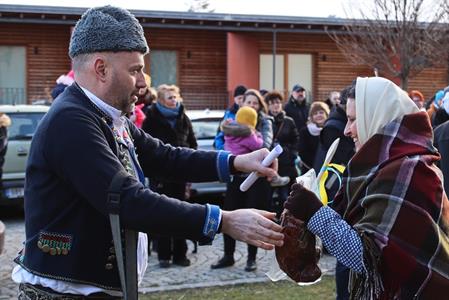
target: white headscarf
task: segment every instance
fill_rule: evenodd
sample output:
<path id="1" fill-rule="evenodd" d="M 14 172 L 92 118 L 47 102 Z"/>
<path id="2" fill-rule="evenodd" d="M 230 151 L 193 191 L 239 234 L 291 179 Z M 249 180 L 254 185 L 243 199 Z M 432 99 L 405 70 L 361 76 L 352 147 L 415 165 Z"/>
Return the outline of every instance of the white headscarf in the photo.
<path id="1" fill-rule="evenodd" d="M 381 77 L 374 77 L 364 78 L 358 77 L 356 83 L 356 92 L 355 96 L 356 112 L 356 123 L 358 135 L 358 139 L 361 145 L 362 145 L 374 135 L 379 132 L 388 123 L 404 115 L 420 112 L 415 103 L 410 99 L 406 92 L 401 89 L 395 84 L 389 80 Z"/>

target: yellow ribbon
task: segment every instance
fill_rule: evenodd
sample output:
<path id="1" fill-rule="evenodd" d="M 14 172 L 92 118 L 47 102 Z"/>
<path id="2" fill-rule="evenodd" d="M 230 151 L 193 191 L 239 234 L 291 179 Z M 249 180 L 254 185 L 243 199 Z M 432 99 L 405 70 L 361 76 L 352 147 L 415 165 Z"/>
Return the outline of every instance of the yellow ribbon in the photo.
<path id="1" fill-rule="evenodd" d="M 322 167 L 325 169 L 319 183 L 319 190 L 320 198 L 324 206 L 328 204 L 328 197 L 326 192 L 325 183 L 329 175 L 329 169 L 333 168 L 335 169 L 342 174 L 345 170 L 345 166 L 337 164 L 329 164 L 325 166 Z"/>

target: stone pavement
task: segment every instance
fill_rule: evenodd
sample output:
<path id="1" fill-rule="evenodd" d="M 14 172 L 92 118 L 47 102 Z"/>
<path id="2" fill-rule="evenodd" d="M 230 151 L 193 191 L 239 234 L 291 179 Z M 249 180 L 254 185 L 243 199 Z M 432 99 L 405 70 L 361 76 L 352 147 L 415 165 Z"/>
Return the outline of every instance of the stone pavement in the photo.
<path id="1" fill-rule="evenodd" d="M 159 268 L 157 257 L 157 253 L 153 252 L 149 259 L 149 265 L 144 278 L 140 286 L 140 293 L 146 293 L 179 289 L 229 285 L 236 284 L 269 281 L 268 277 L 264 274 L 270 269 L 270 264 L 273 260 L 274 251 L 258 250 L 257 261 L 258 269 L 254 272 L 248 272 L 244 271 L 246 260 L 247 249 L 246 244 L 237 241 L 235 256 L 236 263 L 232 267 L 216 270 L 210 269 L 210 265 L 218 260 L 223 255 L 223 240 L 222 235 L 219 235 L 211 246 L 202 246 L 198 247 L 198 253 L 192 255 L 193 243 L 188 240 L 188 257 L 192 262 L 191 266 L 187 267 L 172 266 L 166 269 Z M 16 297 L 17 286 L 11 279 L 10 275 L 12 269 L 15 265 L 12 260 L 20 249 L 24 238 L 24 225 L 23 216 L 18 218 L 3 220 L 6 226 L 6 248 L 4 253 L 0 257 L 0 300 L 11 299 Z M 320 261 L 322 269 L 326 274 L 333 275 L 334 271 L 335 259 L 329 256 L 324 256 Z"/>
<path id="2" fill-rule="evenodd" d="M 191 266 L 187 267 L 172 266 L 166 269 L 159 268 L 157 257 L 157 253 L 152 253 L 149 260 L 149 266 L 146 274 L 139 288 L 140 292 L 144 293 L 190 288 L 195 288 L 261 282 L 271 280 L 264 274 L 271 269 L 271 265 L 274 259 L 274 251 L 258 250 L 257 259 L 257 270 L 253 272 L 245 272 L 244 268 L 246 264 L 247 250 L 246 244 L 241 242 L 236 242 L 236 250 L 234 256 L 236 262 L 234 266 L 226 268 L 211 270 L 210 265 L 218 260 L 223 254 L 223 237 L 220 233 L 216 238 L 212 246 L 199 246 L 197 254 L 192 254 L 193 247 L 193 243 L 188 240 L 188 257 L 192 262 Z M 324 274 L 329 275 L 335 275 L 335 258 L 324 254 L 320 261 L 320 266 Z"/>

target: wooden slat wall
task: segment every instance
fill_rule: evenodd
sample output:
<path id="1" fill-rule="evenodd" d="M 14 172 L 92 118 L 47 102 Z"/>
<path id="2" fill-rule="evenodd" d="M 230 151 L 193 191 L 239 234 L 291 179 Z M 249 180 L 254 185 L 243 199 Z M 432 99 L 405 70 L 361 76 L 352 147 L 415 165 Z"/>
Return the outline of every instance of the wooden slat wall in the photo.
<path id="1" fill-rule="evenodd" d="M 51 98 L 49 94 L 55 84 L 55 80 L 62 74 L 67 73 L 70 69 L 70 61 L 68 55 L 68 51 L 70 35 L 70 26 L 53 25 L 19 24 L 12 24 L 0 23 L 0 45 L 26 46 L 27 86 L 27 95 L 29 103 L 38 99 L 47 99 Z"/>
<path id="2" fill-rule="evenodd" d="M 227 105 L 230 91 L 226 91 L 227 81 L 226 50 L 226 31 L 189 30 L 145 28 L 145 33 L 151 49 L 168 50 L 178 50 L 179 73 L 178 82 L 183 94 L 185 102 L 189 109 L 216 108 L 223 108 Z M 70 61 L 67 53 L 70 39 L 70 26 L 64 25 L 12 24 L 1 23 L 0 28 L 0 45 L 14 45 L 27 47 L 27 90 L 29 102 L 44 98 L 49 98 L 49 94 L 58 76 L 70 70 Z M 347 85 L 357 76 L 372 76 L 372 71 L 365 67 L 352 65 L 347 62 L 334 43 L 326 34 L 277 33 L 277 53 L 312 53 L 314 58 L 313 94 L 315 100 L 325 100 L 331 90 L 340 90 Z M 410 81 L 409 85 L 410 89 L 420 89 L 427 98 L 432 96 L 436 90 L 446 86 L 448 82 L 448 72 L 445 66 L 426 70 Z M 272 53 L 272 33 L 246 33 L 254 36 L 258 40 L 260 53 Z"/>
<path id="3" fill-rule="evenodd" d="M 229 98 L 226 88 L 227 77 L 226 54 L 226 32 L 220 31 L 160 29 L 153 29 L 145 28 L 145 34 L 149 43 L 150 49 L 167 50 L 178 50 L 178 84 L 181 90 L 186 106 L 190 109 L 217 108 L 221 109 L 226 107 Z"/>
<path id="4" fill-rule="evenodd" d="M 315 63 L 313 76 L 314 84 L 313 92 L 314 100 L 325 100 L 328 96 L 329 92 L 335 90 L 340 90 L 351 83 L 358 76 L 374 76 L 373 71 L 366 67 L 353 65 L 348 62 L 332 40 L 327 35 L 319 34 L 277 33 L 277 53 L 306 53 L 313 54 Z M 430 98 L 434 94 L 436 90 L 448 85 L 448 75 L 446 67 L 438 67 L 425 70 L 409 82 L 409 89 L 417 89 L 421 90 L 426 98 Z M 272 52 L 272 34 L 267 34 L 257 34 L 259 40 L 260 52 Z"/>

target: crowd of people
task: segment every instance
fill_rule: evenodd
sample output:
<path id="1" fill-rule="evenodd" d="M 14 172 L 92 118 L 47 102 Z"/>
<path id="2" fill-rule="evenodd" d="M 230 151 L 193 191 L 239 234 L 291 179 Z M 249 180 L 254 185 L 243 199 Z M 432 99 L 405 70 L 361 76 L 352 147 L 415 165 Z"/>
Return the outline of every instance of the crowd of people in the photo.
<path id="1" fill-rule="evenodd" d="M 269 250 L 283 245 L 282 227 L 274 222 L 284 208 L 304 222 L 309 230 L 321 238 L 327 251 L 337 258 L 337 299 L 436 299 L 449 288 L 449 208 L 444 186 L 449 187 L 449 151 L 449 87 L 439 91 L 427 102 L 420 91 L 405 92 L 392 82 L 382 77 L 358 78 L 340 91 L 330 91 L 328 99 L 308 101 L 305 88 L 298 84 L 294 85 L 286 102 L 281 91 L 258 90 L 240 85 L 235 88 L 230 108 L 225 111 L 214 141 L 215 152 L 196 151 L 197 143 L 178 86 L 164 84 L 151 89 L 151 78 L 143 72 L 143 57 L 149 49 L 141 26 L 133 15 L 121 8 L 106 6 L 87 10 L 73 30 L 69 49 L 73 70 L 57 80 L 52 107 L 40 125 L 33 139 L 26 174 L 25 199 L 26 242 L 11 276 L 19 285 L 19 299 L 122 299 L 137 299 L 137 283 L 147 268 L 148 234 L 156 243 L 160 267 L 188 266 L 186 238 L 203 244 L 212 242 L 216 233 L 224 233 L 224 255 L 211 269 L 233 266 L 236 239 L 249 244 L 245 271 L 251 272 L 257 269 L 257 247 Z M 222 180 L 228 183 L 223 207 L 187 203 L 187 182 Z M 325 155 L 331 144 L 338 137 L 340 141 L 334 159 L 325 167 L 326 177 L 319 196 L 294 181 L 297 176 L 312 169 L 321 171 Z M 265 168 L 261 162 L 276 145 L 282 146 L 283 152 L 273 165 Z M 241 192 L 240 185 L 251 172 L 259 172 L 260 176 L 247 192 Z"/>

